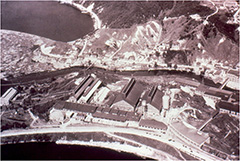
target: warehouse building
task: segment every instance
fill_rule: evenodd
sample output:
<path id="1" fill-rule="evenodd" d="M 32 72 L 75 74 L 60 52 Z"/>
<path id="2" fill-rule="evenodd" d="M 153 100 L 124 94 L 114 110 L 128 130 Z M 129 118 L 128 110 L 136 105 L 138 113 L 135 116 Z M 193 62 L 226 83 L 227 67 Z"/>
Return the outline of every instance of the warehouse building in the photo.
<path id="1" fill-rule="evenodd" d="M 85 115 L 92 114 L 96 111 L 97 107 L 92 105 L 86 104 L 80 104 L 68 102 L 62 101 L 58 101 L 51 109 L 49 112 L 49 119 L 56 122 L 61 122 L 61 123 L 65 120 L 70 118 L 74 115 Z"/>
<path id="2" fill-rule="evenodd" d="M 10 88 L 1 96 L 0 101 L 0 106 L 7 105 L 9 105 L 10 101 L 17 95 L 17 90 L 11 87 L 12 88 Z"/>
<path id="3" fill-rule="evenodd" d="M 90 75 L 83 79 L 83 80 L 77 87 L 74 92 L 76 100 L 77 101 L 79 100 L 86 103 L 87 102 L 89 101 L 91 97 L 94 93 L 99 87 L 102 83 L 98 78 L 94 78 Z"/>
<path id="4" fill-rule="evenodd" d="M 240 115 L 239 112 L 239 103 L 237 102 L 232 102 L 221 100 L 215 105 L 219 108 L 220 108 L 220 112 L 227 113 L 232 114 L 230 115 L 238 116 Z"/>
<path id="5" fill-rule="evenodd" d="M 146 92 L 143 97 L 143 102 L 146 102 L 146 107 L 145 112 L 146 112 L 150 115 L 159 115 L 161 113 L 162 109 L 162 98 L 164 95 L 164 93 L 159 90 L 158 90 L 157 86 L 153 86 L 155 87 L 152 87 L 150 91 Z"/>
<path id="6" fill-rule="evenodd" d="M 231 70 L 233 69 L 229 70 L 227 73 L 227 78 L 228 76 L 229 80 L 234 82 L 239 83 L 240 80 L 239 79 L 240 74 L 238 70 Z"/>
<path id="7" fill-rule="evenodd" d="M 211 87 L 209 87 L 204 85 L 200 85 L 196 90 L 196 92 L 195 93 L 199 95 L 202 95 L 212 99 L 216 101 L 221 100 L 228 100 L 233 93 L 233 92 L 227 90 Z"/>
<path id="8" fill-rule="evenodd" d="M 137 105 L 138 106 L 143 90 L 144 89 L 142 85 L 137 82 L 132 78 L 127 85 L 125 85 L 121 92 L 115 99 L 113 104 L 112 105 L 113 108 L 116 108 L 121 110 L 132 111 L 136 110 Z"/>
<path id="9" fill-rule="evenodd" d="M 134 112 L 130 112 L 116 109 L 110 108 L 106 107 L 108 108 L 98 107 L 96 111 L 93 115 L 93 117 L 109 120 L 121 122 L 130 121 L 139 121 L 141 117 L 141 115 L 137 114 Z"/>
<path id="10" fill-rule="evenodd" d="M 143 128 L 151 129 L 160 130 L 167 130 L 168 126 L 167 128 L 167 125 L 162 122 L 151 119 L 152 120 L 148 119 L 141 119 L 140 123 L 139 121 L 139 126 Z"/>

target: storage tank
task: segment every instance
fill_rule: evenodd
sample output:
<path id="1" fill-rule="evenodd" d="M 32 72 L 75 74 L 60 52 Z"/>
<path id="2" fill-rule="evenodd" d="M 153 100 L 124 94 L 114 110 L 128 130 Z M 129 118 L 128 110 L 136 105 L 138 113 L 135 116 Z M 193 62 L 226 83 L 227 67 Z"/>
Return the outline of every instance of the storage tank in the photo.
<path id="1" fill-rule="evenodd" d="M 162 98 L 163 105 L 163 109 L 166 110 L 170 109 L 169 108 L 170 97 L 168 95 L 164 95 Z"/>

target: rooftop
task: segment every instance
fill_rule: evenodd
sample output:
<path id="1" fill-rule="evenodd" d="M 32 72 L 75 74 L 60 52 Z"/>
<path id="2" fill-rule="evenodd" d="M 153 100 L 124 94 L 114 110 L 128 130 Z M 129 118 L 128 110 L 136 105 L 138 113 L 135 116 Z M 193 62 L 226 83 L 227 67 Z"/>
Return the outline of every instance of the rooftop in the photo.
<path id="1" fill-rule="evenodd" d="M 137 114 L 134 112 L 128 112 L 127 115 L 126 119 L 130 121 L 139 121 L 141 117 L 141 115 Z"/>
<path id="2" fill-rule="evenodd" d="M 59 110 L 65 109 L 69 110 L 82 112 L 93 113 L 95 112 L 97 107 L 95 106 L 83 104 L 72 103 L 70 102 L 58 101 L 60 102 L 57 102 L 54 106 L 55 109 L 61 109 Z"/>
<path id="3" fill-rule="evenodd" d="M 95 112 L 93 115 L 94 117 L 107 119 L 112 120 L 124 122 L 126 121 L 126 117 L 117 115 L 115 115 L 108 113 L 109 114 L 105 113 Z"/>
<path id="4" fill-rule="evenodd" d="M 216 105 L 217 107 L 228 110 L 236 112 L 239 112 L 239 104 L 237 103 L 233 103 L 225 101 L 221 101 L 223 100 L 219 101 Z"/>
<path id="5" fill-rule="evenodd" d="M 175 81 L 181 83 L 196 87 L 197 87 L 201 84 L 199 82 L 187 79 L 181 78 L 179 78 L 179 77 L 175 79 Z"/>
<path id="6" fill-rule="evenodd" d="M 240 75 L 239 70 L 232 70 L 232 69 L 227 72 L 230 74 L 232 74 L 239 77 Z"/>
<path id="7" fill-rule="evenodd" d="M 219 97 L 225 100 L 227 100 L 233 93 L 233 92 L 217 88 L 212 87 L 208 87 L 204 85 L 203 86 L 199 86 L 199 88 L 197 90 L 203 91 L 205 94 L 214 96 Z"/>
<path id="8" fill-rule="evenodd" d="M 160 129 L 167 130 L 168 127 L 164 123 L 159 121 L 146 119 L 142 119 L 139 124 L 140 126 L 144 126 Z"/>
<path id="9" fill-rule="evenodd" d="M 80 98 L 88 86 L 92 84 L 93 80 L 94 79 L 89 76 L 85 78 L 76 89 L 75 92 L 75 96 L 78 100 Z"/>
<path id="10" fill-rule="evenodd" d="M 147 103 L 148 103 L 155 107 L 155 108 L 160 110 L 162 107 L 162 98 L 164 94 L 164 93 L 159 90 L 158 90 L 157 86 L 155 86 L 151 88 L 151 90 L 145 93 L 143 99 L 147 101 Z"/>
<path id="11" fill-rule="evenodd" d="M 107 119 L 112 120 L 118 121 L 122 121 L 122 122 L 126 121 L 126 119 L 127 111 L 117 110 L 118 109 L 107 108 L 99 107 L 93 115 L 95 117 Z"/>
<path id="12" fill-rule="evenodd" d="M 209 136 L 203 133 L 202 135 L 198 134 L 196 129 L 192 129 L 187 127 L 181 122 L 176 122 L 172 123 L 172 126 L 180 133 L 186 137 L 190 140 L 199 145 L 200 145 L 206 141 L 209 137 Z"/>
<path id="13" fill-rule="evenodd" d="M 120 94 L 115 98 L 114 103 L 118 102 L 122 100 L 123 100 L 130 104 L 131 106 L 136 107 L 142 93 L 144 88 L 143 87 L 142 85 L 137 82 L 133 79 L 131 79 L 127 85 L 125 85 L 121 92 L 121 94 Z"/>

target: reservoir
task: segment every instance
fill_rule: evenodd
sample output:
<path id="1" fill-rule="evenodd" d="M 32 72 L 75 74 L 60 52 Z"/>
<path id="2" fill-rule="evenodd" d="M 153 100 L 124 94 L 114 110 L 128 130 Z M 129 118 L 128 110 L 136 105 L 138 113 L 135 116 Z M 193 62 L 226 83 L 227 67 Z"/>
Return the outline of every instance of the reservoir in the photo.
<path id="1" fill-rule="evenodd" d="M 75 40 L 84 36 L 90 32 L 94 30 L 93 24 L 93 20 L 91 19 L 90 15 L 81 13 L 79 10 L 67 5 L 52 1 L 1 1 L 1 29 L 13 30 L 32 34 L 52 39 L 54 40 L 66 42 Z"/>
<path id="2" fill-rule="evenodd" d="M 46 160 L 44 159 L 51 160 L 60 160 L 58 159 L 65 160 L 75 160 L 73 159 L 82 160 L 96 160 L 100 159 L 109 160 L 117 159 L 138 160 L 143 160 L 143 158 L 137 156 L 129 153 L 118 152 L 113 150 L 101 148 L 84 146 L 72 145 L 60 145 L 53 143 L 47 143 L 40 142 L 38 143 L 21 143 L 17 144 L 1 145 L 1 159 L 6 160 Z"/>

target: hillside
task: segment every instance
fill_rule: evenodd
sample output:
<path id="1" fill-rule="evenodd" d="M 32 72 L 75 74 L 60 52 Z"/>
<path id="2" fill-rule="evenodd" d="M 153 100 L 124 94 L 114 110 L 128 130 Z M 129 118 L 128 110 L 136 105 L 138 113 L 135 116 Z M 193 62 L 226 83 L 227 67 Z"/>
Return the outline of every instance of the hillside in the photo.
<path id="1" fill-rule="evenodd" d="M 219 10 L 217 14 L 212 14 L 215 8 L 205 4 L 203 5 L 198 2 L 158 2 L 154 1 L 144 2 L 136 2 L 118 1 L 114 2 L 94 1 L 93 9 L 98 15 L 105 26 L 105 28 L 100 29 L 82 39 L 80 39 L 67 43 L 54 41 L 33 35 L 11 31 L 1 30 L 1 51 L 2 55 L 1 64 L 1 74 L 4 78 L 10 75 L 18 75 L 32 73 L 41 71 L 61 69 L 79 65 L 90 66 L 96 66 L 108 69 L 130 70 L 147 69 L 150 67 L 156 67 L 163 64 L 168 65 L 191 65 L 196 64 L 196 58 L 207 59 L 210 61 L 219 62 L 228 66 L 235 66 L 239 61 L 239 36 L 238 25 L 233 22 L 229 23 L 235 12 L 236 8 L 229 10 Z M 88 1 L 83 4 L 87 6 L 93 3 Z"/>

